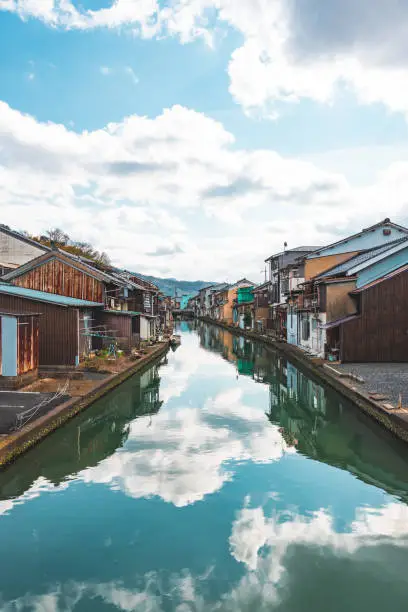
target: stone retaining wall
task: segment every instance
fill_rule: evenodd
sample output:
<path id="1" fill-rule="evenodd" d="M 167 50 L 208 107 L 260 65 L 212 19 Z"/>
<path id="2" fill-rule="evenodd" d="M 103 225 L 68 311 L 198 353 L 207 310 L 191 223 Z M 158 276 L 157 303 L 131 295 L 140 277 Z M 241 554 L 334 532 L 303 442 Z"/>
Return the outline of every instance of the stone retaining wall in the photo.
<path id="1" fill-rule="evenodd" d="M 244 330 L 211 319 L 207 317 L 198 317 L 203 321 L 223 328 L 236 335 L 245 337 L 272 347 L 287 357 L 293 364 L 319 380 L 330 386 L 368 415 L 400 439 L 408 443 L 408 412 L 400 411 L 389 411 L 379 403 L 366 397 L 357 391 L 351 388 L 341 379 L 322 366 L 324 362 L 320 359 L 316 360 L 310 357 L 297 347 L 286 343 L 274 340 L 267 336 L 251 330 Z"/>
<path id="2" fill-rule="evenodd" d="M 169 342 L 163 342 L 148 354 L 122 372 L 110 376 L 99 383 L 85 396 L 71 399 L 55 408 L 45 415 L 29 423 L 20 430 L 4 437 L 0 441 L 0 469 L 16 459 L 21 454 L 25 452 L 76 415 L 83 411 L 100 398 L 108 393 L 136 373 L 141 371 L 169 350 Z"/>

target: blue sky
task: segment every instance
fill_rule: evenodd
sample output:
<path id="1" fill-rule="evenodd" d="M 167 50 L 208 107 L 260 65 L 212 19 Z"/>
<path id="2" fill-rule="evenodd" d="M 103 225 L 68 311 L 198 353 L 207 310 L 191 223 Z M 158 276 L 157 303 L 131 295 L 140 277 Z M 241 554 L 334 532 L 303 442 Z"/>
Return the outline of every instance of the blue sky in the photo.
<path id="1" fill-rule="evenodd" d="M 112 260 L 145 272 L 189 278 L 223 279 L 258 274 L 264 260 L 286 239 L 290 245 L 328 242 L 333 236 L 318 230 L 318 224 L 339 229 L 374 222 L 385 216 L 408 221 L 404 177 L 406 173 L 408 95 L 402 85 L 408 77 L 405 65 L 404 25 L 408 20 L 405 3 L 361 0 L 357 9 L 351 1 L 334 0 L 327 9 L 316 0 L 284 3 L 280 0 L 177 0 L 158 4 L 153 0 L 130 0 L 73 2 L 69 0 L 0 0 L 0 65 L 0 167 L 2 182 L 0 195 L 3 223 L 31 231 L 42 231 L 51 225 L 64 225 L 73 238 L 93 240 L 99 248 L 108 243 Z M 154 256 L 162 248 L 173 255 Z M 330 183 L 330 190 L 318 189 L 322 183 Z"/>

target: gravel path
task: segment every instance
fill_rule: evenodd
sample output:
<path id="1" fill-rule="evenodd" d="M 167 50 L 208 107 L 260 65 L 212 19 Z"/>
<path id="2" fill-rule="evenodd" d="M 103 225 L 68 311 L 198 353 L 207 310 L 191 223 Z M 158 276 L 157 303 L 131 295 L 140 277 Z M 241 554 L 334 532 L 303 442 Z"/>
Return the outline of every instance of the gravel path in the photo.
<path id="1" fill-rule="evenodd" d="M 335 369 L 345 372 L 350 372 L 363 378 L 366 383 L 359 385 L 364 391 L 381 393 L 387 396 L 388 400 L 393 404 L 398 404 L 399 396 L 401 392 L 403 406 L 408 408 L 408 364 L 392 363 L 358 363 L 354 364 L 348 364 L 334 365 Z"/>

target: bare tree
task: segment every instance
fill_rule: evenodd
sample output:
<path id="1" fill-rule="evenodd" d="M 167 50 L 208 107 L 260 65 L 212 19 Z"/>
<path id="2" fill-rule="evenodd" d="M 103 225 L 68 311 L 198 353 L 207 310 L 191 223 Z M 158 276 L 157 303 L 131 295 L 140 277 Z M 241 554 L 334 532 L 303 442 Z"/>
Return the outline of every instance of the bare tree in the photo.
<path id="1" fill-rule="evenodd" d="M 66 245 L 70 242 L 70 237 L 64 231 L 59 228 L 52 228 L 46 231 L 46 236 L 49 241 L 61 245 Z"/>
<path id="2" fill-rule="evenodd" d="M 97 261 L 101 264 L 104 265 L 110 265 L 110 259 L 106 252 L 100 252 L 102 253 L 98 253 Z"/>

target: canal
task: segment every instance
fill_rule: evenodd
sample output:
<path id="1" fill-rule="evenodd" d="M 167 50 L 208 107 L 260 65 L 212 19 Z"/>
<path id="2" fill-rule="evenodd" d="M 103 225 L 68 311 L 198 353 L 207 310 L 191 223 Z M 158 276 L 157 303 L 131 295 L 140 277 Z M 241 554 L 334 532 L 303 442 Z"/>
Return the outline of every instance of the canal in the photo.
<path id="1" fill-rule="evenodd" d="M 181 323 L 182 345 L 153 367 L 131 379 L 49 437 L 0 474 L 0 538 L 2 553 L 0 577 L 0 611 L 86 612 L 113 610 L 145 612 L 238 611 L 319 612 L 406 611 L 408 598 L 408 448 L 379 427 L 333 391 L 311 379 L 272 350 L 213 326 L 195 322 Z"/>

